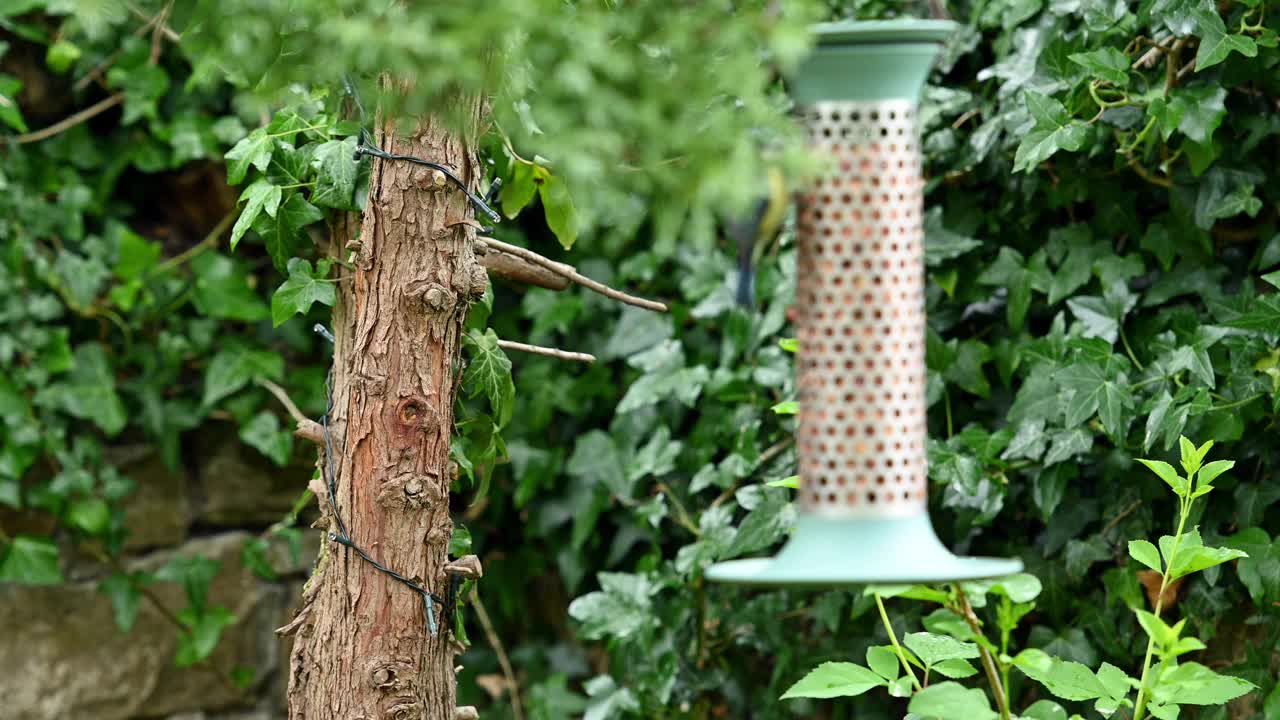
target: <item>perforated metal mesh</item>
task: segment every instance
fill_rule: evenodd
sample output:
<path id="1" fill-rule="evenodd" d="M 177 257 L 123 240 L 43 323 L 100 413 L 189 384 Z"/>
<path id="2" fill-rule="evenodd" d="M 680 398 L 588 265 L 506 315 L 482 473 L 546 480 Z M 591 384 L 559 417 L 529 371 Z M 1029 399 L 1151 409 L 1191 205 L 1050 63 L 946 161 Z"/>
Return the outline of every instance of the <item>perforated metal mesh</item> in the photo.
<path id="1" fill-rule="evenodd" d="M 901 516 L 926 512 L 926 399 L 922 184 L 916 104 L 909 101 L 859 102 L 821 102 L 805 109 L 813 143 L 834 162 L 833 170 L 800 199 L 797 307 L 800 473 L 802 478 L 801 501 L 805 512 L 827 516 Z"/>

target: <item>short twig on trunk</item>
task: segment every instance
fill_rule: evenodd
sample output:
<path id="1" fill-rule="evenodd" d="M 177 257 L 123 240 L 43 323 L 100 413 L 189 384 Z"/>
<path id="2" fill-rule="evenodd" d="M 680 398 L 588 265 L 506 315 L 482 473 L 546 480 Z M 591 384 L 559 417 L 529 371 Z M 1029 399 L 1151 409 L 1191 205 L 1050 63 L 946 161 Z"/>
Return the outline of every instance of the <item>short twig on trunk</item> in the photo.
<path id="1" fill-rule="evenodd" d="M 551 260 L 533 251 L 486 237 L 478 237 L 477 242 L 484 245 L 486 250 L 510 254 L 528 261 L 566 278 L 570 281 L 605 296 L 623 303 L 658 312 L 665 312 L 669 309 L 664 303 L 637 297 L 614 289 L 580 274 L 572 266 Z"/>

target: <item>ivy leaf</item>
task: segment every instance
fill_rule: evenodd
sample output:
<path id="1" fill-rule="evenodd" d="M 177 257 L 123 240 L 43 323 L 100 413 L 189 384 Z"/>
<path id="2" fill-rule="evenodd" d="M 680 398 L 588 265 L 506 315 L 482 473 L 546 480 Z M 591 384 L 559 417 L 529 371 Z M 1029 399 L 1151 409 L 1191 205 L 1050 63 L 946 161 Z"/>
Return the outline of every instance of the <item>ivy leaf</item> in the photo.
<path id="1" fill-rule="evenodd" d="M 1195 61 L 1195 71 L 1199 72 L 1207 68 L 1222 62 L 1234 51 L 1248 58 L 1256 57 L 1258 53 L 1258 47 L 1253 38 L 1242 34 L 1229 34 L 1225 32 L 1225 25 L 1220 29 L 1214 27 L 1209 33 L 1202 35 Z"/>
<path id="2" fill-rule="evenodd" d="M 299 252 L 300 240 L 305 238 L 304 227 L 324 219 L 323 211 L 311 204 L 301 194 L 294 192 L 279 207 L 274 217 L 269 215 L 259 215 L 253 223 L 252 227 L 263 240 L 275 266 L 280 271 L 287 272 L 288 260 Z"/>
<path id="3" fill-rule="evenodd" d="M 342 140 L 330 140 L 316 147 L 312 160 L 312 166 L 316 171 L 315 185 L 311 194 L 311 202 L 316 205 L 348 210 L 358 210 L 355 198 L 355 192 L 359 168 L 353 157 L 357 141 L 357 137 L 349 137 Z"/>
<path id="4" fill-rule="evenodd" d="M 871 670 L 855 663 L 843 662 L 826 662 L 819 666 L 793 685 L 782 695 L 781 699 L 804 698 L 824 699 L 838 697 L 851 697 L 863 694 L 873 688 L 887 685 L 886 680 Z"/>
<path id="5" fill-rule="evenodd" d="M 1060 150 L 1079 151 L 1088 135 L 1088 127 L 1083 122 L 1072 119 L 1064 106 L 1057 100 L 1035 91 L 1027 90 L 1024 94 L 1026 107 L 1036 121 L 1033 129 L 1024 136 L 1015 153 L 1014 172 L 1031 170 Z"/>
<path id="6" fill-rule="evenodd" d="M 1274 543 L 1263 528 L 1251 527 L 1245 529 L 1229 538 L 1229 545 L 1248 553 L 1248 558 L 1241 558 L 1237 565 L 1238 576 L 1247 589 L 1255 604 L 1260 607 L 1270 599 L 1280 598 L 1280 537 Z"/>
<path id="7" fill-rule="evenodd" d="M 580 631 L 585 638 L 595 640 L 609 638 L 626 639 L 654 625 L 657 621 L 653 613 L 653 597 L 661 588 L 644 575 L 601 572 L 598 577 L 602 589 L 579 597 L 570 604 L 568 609 L 569 615 L 581 624 Z"/>
<path id="8" fill-rule="evenodd" d="M 147 64 L 127 68 L 114 66 L 107 74 L 108 83 L 112 86 L 123 90 L 125 95 L 124 110 L 121 122 L 126 125 L 131 124 L 140 118 L 156 119 L 158 110 L 157 102 L 168 90 L 170 83 L 169 77 L 162 66 Z"/>
<path id="9" fill-rule="evenodd" d="M 10 582 L 29 585 L 49 585 L 62 583 L 63 579 L 59 566 L 58 548 L 51 539 L 22 535 L 17 535 L 0 554 L 0 582 Z"/>
<path id="10" fill-rule="evenodd" d="M 288 278 L 274 293 L 272 297 L 271 310 L 273 325 L 277 327 L 296 314 L 307 314 L 315 301 L 327 306 L 333 306 L 336 302 L 336 285 L 326 279 L 329 269 L 329 260 L 318 260 L 314 273 L 310 261 L 300 258 L 291 258 L 288 262 Z"/>
<path id="11" fill-rule="evenodd" d="M 563 180 L 555 175 L 548 174 L 538 186 L 538 190 L 548 226 L 565 249 L 571 249 L 577 239 L 579 222 L 573 200 Z"/>
<path id="12" fill-rule="evenodd" d="M 1000 250 L 995 260 L 977 277 L 980 284 L 1006 288 L 1008 293 L 1007 306 L 1006 311 L 1010 328 L 1023 328 L 1031 297 L 1031 292 L 1036 280 L 1036 272 L 1025 260 L 1022 254 L 1010 247 L 1004 246 Z"/>
<path id="13" fill-rule="evenodd" d="M 749 512 L 742 522 L 732 542 L 723 555 L 727 558 L 749 554 L 770 546 L 782 539 L 794 524 L 796 517 L 794 506 L 783 491 L 771 491 L 766 493 L 764 501 Z"/>
<path id="14" fill-rule="evenodd" d="M 1152 693 L 1153 699 L 1164 704 L 1222 705 L 1257 688 L 1254 684 L 1243 679 L 1216 673 L 1205 666 L 1194 662 L 1185 662 L 1163 672 Z"/>
<path id="15" fill-rule="evenodd" d="M 935 206 L 926 213 L 924 220 L 925 242 L 925 262 L 928 267 L 935 267 L 982 246 L 982 241 L 959 234 L 946 229 L 943 225 L 943 209 L 939 206 Z"/>
<path id="16" fill-rule="evenodd" d="M 1094 76 L 1120 87 L 1127 86 L 1130 61 L 1126 55 L 1116 48 L 1108 47 L 1097 50 L 1069 55 L 1069 59 L 1087 70 Z"/>
<path id="17" fill-rule="evenodd" d="M 236 617 L 223 607 L 206 608 L 203 612 L 197 612 L 195 608 L 187 607 L 177 613 L 177 617 L 187 629 L 186 633 L 179 633 L 175 661 L 176 667 L 187 667 L 207 659 L 216 647 L 224 629 L 236 621 Z"/>
<path id="18" fill-rule="evenodd" d="M 1120 438 L 1126 410 L 1133 407 L 1134 401 L 1121 374 L 1118 381 L 1112 379 L 1099 363 L 1081 362 L 1071 365 L 1059 371 L 1054 377 L 1069 395 L 1066 404 L 1066 425 L 1070 427 L 1080 425 L 1097 413 L 1108 435 L 1113 438 Z"/>
<path id="19" fill-rule="evenodd" d="M 1131 557 L 1154 571 L 1158 573 L 1162 572 L 1162 566 L 1159 553 L 1153 544 L 1145 540 L 1133 540 L 1128 542 L 1128 552 Z"/>
<path id="20" fill-rule="evenodd" d="M 271 183 L 265 179 L 260 178 L 253 183 L 246 187 L 239 198 L 239 202 L 246 202 L 245 206 L 233 227 L 230 239 L 230 247 L 234 250 L 243 236 L 250 228 L 257 217 L 265 211 L 268 216 L 274 217 L 282 199 L 282 191 L 280 187 Z"/>
<path id="21" fill-rule="evenodd" d="M 251 420 L 240 427 L 239 432 L 240 439 L 263 454 L 279 466 L 286 466 L 292 453 L 293 443 L 293 435 L 282 428 L 279 419 L 274 413 L 265 410 L 255 414 Z"/>
<path id="22" fill-rule="evenodd" d="M 955 359 L 944 373 L 944 378 L 970 393 L 986 399 L 990 397 L 990 385 L 982 366 L 990 361 L 992 356 L 990 347 L 978 340 L 967 339 L 957 345 Z"/>
<path id="23" fill-rule="evenodd" d="M 1179 118 L 1178 129 L 1197 143 L 1206 146 L 1226 115 L 1225 100 L 1227 94 L 1226 89 L 1219 85 L 1209 84 L 1177 90 L 1173 93 L 1169 111 Z"/>
<path id="24" fill-rule="evenodd" d="M 270 163 L 275 142 L 273 138 L 268 136 L 266 128 L 258 128 L 241 140 L 224 155 L 227 165 L 227 183 L 233 185 L 242 183 L 250 166 L 254 167 L 265 173 Z"/>
<path id="25" fill-rule="evenodd" d="M 487 397 L 498 426 L 503 427 L 511 418 L 515 401 L 515 389 L 511 374 L 512 364 L 498 344 L 498 338 L 492 329 L 486 329 L 483 334 L 474 328 L 464 337 L 464 343 L 471 351 L 471 358 L 463 379 L 464 384 L 471 389 L 471 397 L 482 393 Z"/>
<path id="26" fill-rule="evenodd" d="M 242 346 L 234 346 L 220 351 L 213 359 L 206 370 L 202 404 L 209 408 L 223 398 L 245 387 L 253 378 L 258 376 L 277 381 L 281 380 L 284 374 L 284 359 L 275 352 L 251 350 Z"/>
<path id="27" fill-rule="evenodd" d="M 121 231 L 116 255 L 117 259 L 112 269 L 116 277 L 126 281 L 137 280 L 154 267 L 159 259 L 162 252 L 161 244 L 149 241 L 126 228 Z"/>
<path id="28" fill-rule="evenodd" d="M 1144 449 L 1150 449 L 1163 434 L 1165 440 L 1164 446 L 1168 448 L 1183 429 L 1190 413 L 1190 405 L 1177 405 L 1174 399 L 1166 392 L 1162 392 L 1158 397 L 1148 416 L 1144 437 Z"/>
<path id="29" fill-rule="evenodd" d="M 116 572 L 99 582 L 98 591 L 108 596 L 112 604 L 115 621 L 118 628 L 121 632 L 128 633 L 135 623 L 141 598 L 141 594 L 135 586 L 136 581 L 140 583 L 141 579 L 137 574 L 132 578 L 124 573 Z"/>
<path id="30" fill-rule="evenodd" d="M 950 681 L 931 685 L 913 695 L 908 707 L 909 711 L 916 715 L 944 720 L 993 720 L 998 716 L 991 709 L 986 693 L 976 688 L 966 688 L 958 683 Z"/>
<path id="31" fill-rule="evenodd" d="M 124 430 L 127 420 L 124 407 L 116 391 L 114 372 L 106 350 L 99 343 L 85 343 L 76 348 L 74 359 L 74 368 L 66 379 L 42 388 L 35 396 L 34 403 L 38 406 L 56 409 L 82 419 L 90 420 L 111 437 Z"/>
<path id="32" fill-rule="evenodd" d="M 205 252 L 190 262 L 194 276 L 192 295 L 193 303 L 200 312 L 211 317 L 252 322 L 268 318 L 270 311 L 266 304 L 254 289 L 253 280 L 242 263 L 219 253 Z"/>
<path id="33" fill-rule="evenodd" d="M 1094 435 L 1084 428 L 1071 429 L 1053 432 L 1051 444 L 1043 460 L 1044 465 L 1048 467 L 1086 453 L 1093 447 Z"/>
<path id="34" fill-rule="evenodd" d="M 90 535 L 101 535 L 108 529 L 111 519 L 111 513 L 110 508 L 106 502 L 100 498 L 93 497 L 71 501 L 66 511 L 66 521 L 68 525 Z"/>

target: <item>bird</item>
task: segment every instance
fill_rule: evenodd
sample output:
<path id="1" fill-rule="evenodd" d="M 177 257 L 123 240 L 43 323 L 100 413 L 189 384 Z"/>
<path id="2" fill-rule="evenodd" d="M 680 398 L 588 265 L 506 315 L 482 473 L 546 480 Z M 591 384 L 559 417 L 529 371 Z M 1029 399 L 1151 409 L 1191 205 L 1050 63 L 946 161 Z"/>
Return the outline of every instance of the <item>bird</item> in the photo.
<path id="1" fill-rule="evenodd" d="M 744 308 L 752 308 L 755 304 L 754 288 L 755 268 L 767 247 L 775 241 L 782 227 L 790 200 L 782 173 L 776 168 L 771 167 L 767 172 L 765 194 L 757 199 L 748 213 L 728 223 L 727 231 L 736 244 L 738 264 L 736 299 L 737 304 Z"/>

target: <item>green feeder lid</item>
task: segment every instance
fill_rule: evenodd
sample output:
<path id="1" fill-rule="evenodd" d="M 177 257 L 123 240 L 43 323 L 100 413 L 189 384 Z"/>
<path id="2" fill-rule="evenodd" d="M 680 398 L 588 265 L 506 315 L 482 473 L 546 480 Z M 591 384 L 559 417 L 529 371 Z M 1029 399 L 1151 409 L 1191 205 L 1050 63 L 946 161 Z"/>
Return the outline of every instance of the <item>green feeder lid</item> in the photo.
<path id="1" fill-rule="evenodd" d="M 866 584 L 927 583 L 984 579 L 1018 573 L 1023 567 L 1021 560 L 978 557 L 958 557 L 949 552 L 936 537 L 927 513 L 905 517 L 835 518 L 803 516 L 798 519 L 794 534 L 775 558 L 734 560 L 713 565 L 706 572 L 707 580 L 742 585 L 835 588 Z"/>
<path id="2" fill-rule="evenodd" d="M 817 47 L 801 65 L 793 79 L 792 93 L 798 104 L 805 105 L 823 101 L 853 100 L 868 101 L 895 99 L 917 99 L 941 46 L 959 27 L 956 23 L 945 20 L 900 19 L 876 21 L 845 21 L 819 24 L 812 27 L 817 39 Z"/>
<path id="3" fill-rule="evenodd" d="M 815 24 L 812 28 L 820 46 L 833 45 L 879 43 L 914 43 L 919 42 L 941 44 L 954 34 L 960 25 L 949 20 L 907 18 L 891 20 L 857 21 L 850 20 Z"/>

